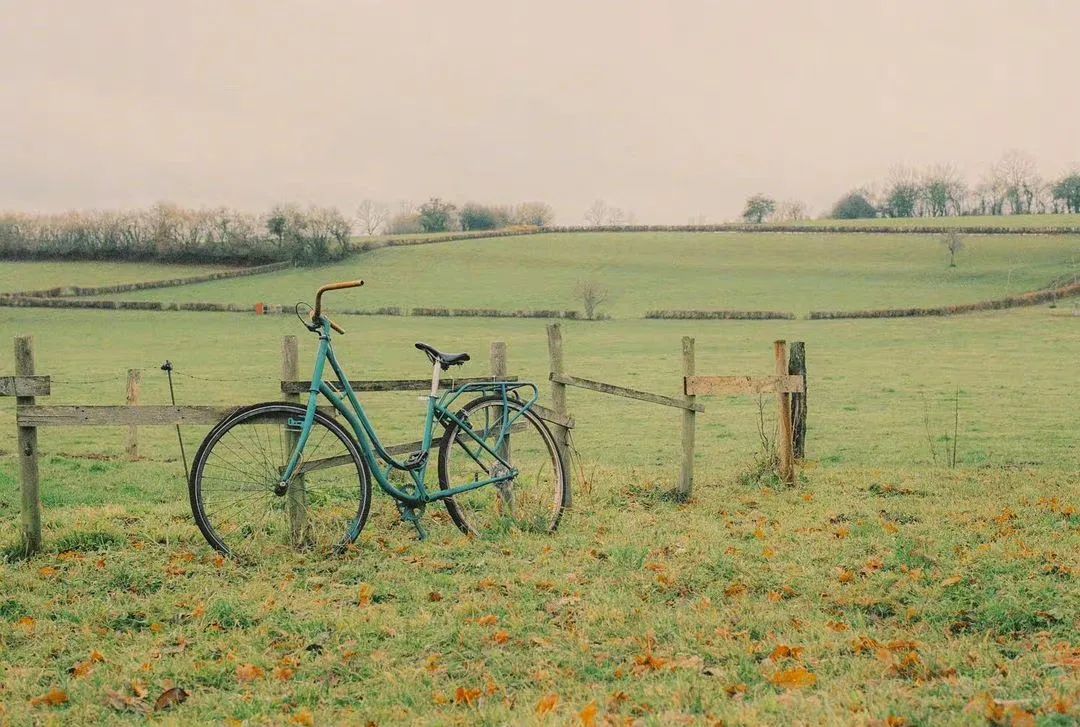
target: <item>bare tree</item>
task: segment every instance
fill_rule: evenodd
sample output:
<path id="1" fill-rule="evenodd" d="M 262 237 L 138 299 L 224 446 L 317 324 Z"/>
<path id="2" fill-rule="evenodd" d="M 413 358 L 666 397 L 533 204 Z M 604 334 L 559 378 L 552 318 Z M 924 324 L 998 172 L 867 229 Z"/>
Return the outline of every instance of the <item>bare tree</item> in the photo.
<path id="1" fill-rule="evenodd" d="M 940 241 L 947 251 L 949 255 L 949 267 L 956 267 L 956 255 L 963 250 L 965 246 L 962 236 L 957 231 L 950 231 L 941 236 Z"/>
<path id="2" fill-rule="evenodd" d="M 538 202 L 523 202 L 514 207 L 510 217 L 514 224 L 537 226 L 538 227 L 544 227 L 550 224 L 554 216 L 551 206 L 546 203 L 537 201 Z"/>
<path id="3" fill-rule="evenodd" d="M 378 234 L 385 227 L 390 215 L 390 210 L 386 205 L 370 199 L 364 199 L 358 206 L 356 214 L 360 234 L 370 236 Z"/>
<path id="4" fill-rule="evenodd" d="M 963 203 L 966 196 L 966 188 L 957 170 L 952 165 L 939 165 L 929 169 L 923 174 L 921 186 L 921 201 L 922 213 L 928 216 L 937 217 L 963 214 Z"/>
<path id="5" fill-rule="evenodd" d="M 580 298 L 585 309 L 586 318 L 590 320 L 595 320 L 597 316 L 599 307 L 610 300 L 610 294 L 609 290 L 595 279 L 586 279 L 578 282 L 575 292 L 578 298 Z"/>
<path id="6" fill-rule="evenodd" d="M 608 206 L 603 200 L 597 199 L 586 211 L 584 216 L 588 226 L 594 227 L 598 227 L 604 224 L 609 215 L 609 210 Z"/>
<path id="7" fill-rule="evenodd" d="M 608 209 L 607 224 L 614 226 L 621 226 L 627 224 L 627 214 L 623 209 L 616 207 L 612 207 Z"/>
<path id="8" fill-rule="evenodd" d="M 770 217 L 770 221 L 785 223 L 795 222 L 805 220 L 809 218 L 806 206 L 803 202 L 795 200 L 785 200 L 777 203 L 774 211 Z"/>
<path id="9" fill-rule="evenodd" d="M 1026 214 L 1032 212 L 1041 182 L 1034 159 L 1025 153 L 1013 150 L 1006 153 L 993 169 L 993 177 L 1003 192 L 1011 214 Z"/>

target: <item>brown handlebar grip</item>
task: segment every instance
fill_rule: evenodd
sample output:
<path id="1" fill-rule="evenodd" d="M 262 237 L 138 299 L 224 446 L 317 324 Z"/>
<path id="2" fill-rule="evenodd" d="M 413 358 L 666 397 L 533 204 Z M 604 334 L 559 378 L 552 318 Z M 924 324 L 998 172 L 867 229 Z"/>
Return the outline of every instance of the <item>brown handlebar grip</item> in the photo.
<path id="1" fill-rule="evenodd" d="M 321 298 L 324 293 L 329 291 L 364 286 L 364 280 L 353 280 L 327 284 L 320 287 L 317 292 L 314 310 L 315 318 L 321 314 Z"/>

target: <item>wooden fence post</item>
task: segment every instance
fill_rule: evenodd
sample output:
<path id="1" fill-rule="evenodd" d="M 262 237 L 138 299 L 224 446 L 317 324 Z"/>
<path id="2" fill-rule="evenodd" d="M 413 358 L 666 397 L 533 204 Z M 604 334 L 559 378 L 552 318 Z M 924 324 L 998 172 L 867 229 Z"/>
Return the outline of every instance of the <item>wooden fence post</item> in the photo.
<path id="1" fill-rule="evenodd" d="M 141 385 L 141 373 L 139 369 L 129 369 L 127 373 L 126 394 L 126 405 L 135 406 L 139 405 Z M 128 429 L 125 442 L 125 453 L 128 460 L 137 460 L 139 456 L 138 449 L 138 435 L 136 425 L 131 425 Z"/>
<path id="2" fill-rule="evenodd" d="M 554 323 L 547 326 L 550 372 L 554 375 L 564 375 L 563 348 L 560 324 Z M 570 465 L 568 439 L 568 428 L 553 423 L 553 431 L 561 459 L 568 469 Z M 553 409 L 564 417 L 568 417 L 566 394 L 566 385 L 555 381 L 551 381 Z M 572 504 L 569 498 L 566 503 L 568 507 Z"/>
<path id="3" fill-rule="evenodd" d="M 491 374 L 494 379 L 503 381 L 508 374 L 507 361 L 507 350 L 506 343 L 501 341 L 492 341 L 490 348 L 490 356 Z"/>
<path id="4" fill-rule="evenodd" d="M 778 452 L 780 476 L 783 482 L 790 485 L 795 484 L 793 445 L 793 436 L 790 394 L 777 390 L 778 408 Z M 786 376 L 788 368 L 787 342 L 781 340 L 774 341 L 775 371 L 778 376 Z"/>
<path id="5" fill-rule="evenodd" d="M 807 420 L 807 377 L 805 347 L 805 343 L 800 341 L 791 342 L 787 370 L 788 374 L 801 376 L 803 383 L 803 391 L 791 394 L 791 400 L 793 435 L 793 455 L 796 460 L 801 460 L 805 458 L 805 447 Z"/>
<path id="6" fill-rule="evenodd" d="M 696 412 L 689 408 L 682 411 L 682 460 L 680 476 L 678 484 L 678 495 L 681 500 L 687 501 L 691 498 L 693 483 L 694 451 L 695 435 L 695 420 Z M 682 365 L 684 377 L 695 375 L 695 338 L 684 336 L 682 340 Z M 695 402 L 696 396 L 684 395 L 685 401 L 692 406 Z"/>
<path id="7" fill-rule="evenodd" d="M 290 535 L 292 544 L 296 547 L 300 547 L 306 538 L 307 521 L 303 474 L 297 474 L 288 488 L 286 505 L 290 524 Z M 286 335 L 282 341 L 282 356 L 281 379 L 285 381 L 297 381 L 299 377 L 299 359 L 297 339 L 295 335 Z M 299 432 L 288 430 L 286 434 L 286 443 L 291 448 L 295 447 L 299 437 Z M 284 393 L 284 400 L 299 404 L 302 396 L 298 393 Z"/>
<path id="8" fill-rule="evenodd" d="M 17 444 L 19 453 L 21 484 L 21 541 L 24 554 L 29 556 L 40 551 L 42 547 L 41 524 L 42 519 L 39 486 L 39 472 L 37 430 L 34 426 L 18 426 Z M 35 363 L 32 336 L 17 336 L 14 342 L 15 372 L 17 376 L 35 376 Z M 17 407 L 35 405 L 35 396 L 18 396 L 16 400 Z"/>

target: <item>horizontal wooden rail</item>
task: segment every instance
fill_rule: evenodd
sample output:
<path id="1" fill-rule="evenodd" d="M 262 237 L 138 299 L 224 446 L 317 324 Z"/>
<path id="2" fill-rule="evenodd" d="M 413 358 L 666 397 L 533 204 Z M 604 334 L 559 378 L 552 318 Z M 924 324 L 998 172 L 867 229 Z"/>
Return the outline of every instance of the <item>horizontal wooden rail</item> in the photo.
<path id="1" fill-rule="evenodd" d="M 624 397 L 696 412 L 701 412 L 705 410 L 703 406 L 680 399 L 590 380 L 569 375 L 552 372 L 549 377 L 551 381 L 556 383 Z"/>
<path id="2" fill-rule="evenodd" d="M 0 376 L 0 396 L 45 396 L 50 394 L 51 380 L 49 376 Z"/>
<path id="3" fill-rule="evenodd" d="M 775 375 L 762 377 L 740 376 L 688 376 L 684 378 L 684 391 L 687 396 L 704 395 L 748 395 L 804 392 L 804 382 L 800 375 Z"/>
<path id="4" fill-rule="evenodd" d="M 187 424 L 214 424 L 239 407 L 201 406 L 22 406 L 17 408 L 17 425 L 24 427 L 63 426 L 141 426 Z"/>
<path id="5" fill-rule="evenodd" d="M 431 378 L 423 379 L 379 380 L 349 381 L 353 390 L 359 392 L 423 391 L 430 390 Z M 467 378 L 448 378 L 440 382 L 440 389 L 449 389 L 461 384 L 474 383 L 489 383 L 495 380 L 491 377 L 471 377 Z M 311 384 L 310 380 L 299 380 L 295 381 L 281 381 L 281 393 L 290 394 L 307 393 L 310 389 Z M 336 390 L 341 391 L 341 383 L 336 380 L 326 380 L 329 385 Z M 514 382 L 518 381 L 518 377 L 514 376 L 499 377 L 500 381 Z"/>

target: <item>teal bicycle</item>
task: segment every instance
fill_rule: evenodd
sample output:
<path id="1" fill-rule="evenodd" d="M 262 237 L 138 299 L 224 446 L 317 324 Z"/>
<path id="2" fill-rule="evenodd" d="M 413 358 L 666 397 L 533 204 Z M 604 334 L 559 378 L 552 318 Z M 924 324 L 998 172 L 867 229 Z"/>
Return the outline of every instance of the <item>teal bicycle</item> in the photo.
<path id="1" fill-rule="evenodd" d="M 402 519 L 414 526 L 421 540 L 427 536 L 420 520 L 427 504 L 442 501 L 456 526 L 470 536 L 486 537 L 516 529 L 541 533 L 555 532 L 570 497 L 568 468 L 548 427 L 532 408 L 539 398 L 536 384 L 496 380 L 468 383 L 440 393 L 441 374 L 470 360 L 467 353 L 445 354 L 424 343 L 415 344 L 433 366 L 420 447 L 399 461 L 381 442 L 334 352 L 331 336 L 345 331 L 321 311 L 325 292 L 364 285 L 360 280 L 321 286 L 308 316 L 300 321 L 320 339 L 306 405 L 289 402 L 268 402 L 240 408 L 218 423 L 204 439 L 193 461 L 188 483 L 191 507 L 198 527 L 210 545 L 227 556 L 250 560 L 278 549 L 341 553 L 356 540 L 368 519 L 372 495 L 371 478 L 396 501 Z M 427 482 L 438 426 L 442 431 L 438 438 L 437 485 Z M 338 382 L 323 378 L 328 363 Z M 332 407 L 319 407 L 320 396 Z"/>

